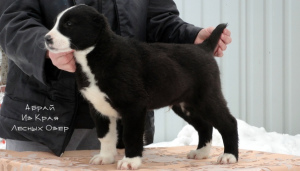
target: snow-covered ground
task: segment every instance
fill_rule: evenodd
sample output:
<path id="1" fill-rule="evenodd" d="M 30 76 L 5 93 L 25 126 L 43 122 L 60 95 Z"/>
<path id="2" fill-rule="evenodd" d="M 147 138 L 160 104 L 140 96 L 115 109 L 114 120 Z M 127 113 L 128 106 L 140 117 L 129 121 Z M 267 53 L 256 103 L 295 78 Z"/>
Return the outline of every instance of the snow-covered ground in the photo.
<path id="1" fill-rule="evenodd" d="M 239 149 L 245 149 L 261 151 L 276 153 L 287 154 L 300 156 L 300 134 L 293 136 L 285 134 L 281 134 L 273 132 L 268 132 L 263 128 L 258 128 L 250 125 L 243 121 L 238 120 L 239 144 Z M 152 147 L 167 147 L 178 146 L 193 145 L 197 145 L 198 135 L 194 128 L 190 125 L 186 125 L 178 134 L 177 138 L 172 141 L 168 142 L 164 142 L 152 144 L 145 148 Z M 214 129 L 213 134 L 213 146 L 223 146 L 222 138 L 218 131 Z M 2 139 L 0 137 L 0 149 L 5 149 L 5 144 L 2 143 Z"/>
<path id="2" fill-rule="evenodd" d="M 281 134 L 274 132 L 268 132 L 263 128 L 259 128 L 252 126 L 241 120 L 238 120 L 239 144 L 239 149 L 245 149 L 261 151 L 276 153 L 287 154 L 300 156 L 300 134 L 293 136 L 285 134 Z M 195 129 L 191 125 L 186 125 L 178 134 L 177 138 L 172 141 L 168 142 L 164 142 L 152 144 L 146 147 L 166 147 L 177 146 L 194 145 L 198 145 L 198 135 Z M 213 141 L 212 146 L 223 146 L 222 138 L 219 132 L 214 128 L 213 135 Z"/>

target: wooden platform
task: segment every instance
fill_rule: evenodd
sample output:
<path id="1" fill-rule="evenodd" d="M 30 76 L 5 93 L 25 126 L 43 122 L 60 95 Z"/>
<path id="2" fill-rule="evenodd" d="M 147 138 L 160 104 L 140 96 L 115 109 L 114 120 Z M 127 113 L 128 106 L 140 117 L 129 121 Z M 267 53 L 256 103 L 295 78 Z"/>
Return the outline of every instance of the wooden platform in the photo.
<path id="1" fill-rule="evenodd" d="M 216 163 L 218 156 L 223 152 L 223 148 L 219 147 L 212 147 L 211 158 L 202 160 L 195 160 L 187 159 L 186 156 L 189 151 L 195 149 L 195 146 L 185 146 L 183 147 L 157 148 L 149 148 L 144 151 L 143 163 L 140 170 L 196 170 L 220 171 L 233 170 L 258 171 L 262 170 L 267 171 L 271 170 L 274 171 L 280 171 L 289 170 L 300 171 L 300 157 L 298 156 L 285 155 L 254 151 L 240 150 L 240 158 L 238 164 L 222 165 Z M 99 153 L 98 151 L 68 151 L 61 157 L 57 157 L 50 153 L 44 152 L 17 152 L 4 150 L 0 150 L 0 171 L 56 171 L 54 170 L 62 171 L 66 170 L 79 171 L 108 170 L 116 170 L 116 164 L 106 165 L 90 165 L 89 161 L 92 156 Z M 124 154 L 124 150 L 118 150 L 119 155 L 115 158 L 118 160 L 122 158 Z"/>

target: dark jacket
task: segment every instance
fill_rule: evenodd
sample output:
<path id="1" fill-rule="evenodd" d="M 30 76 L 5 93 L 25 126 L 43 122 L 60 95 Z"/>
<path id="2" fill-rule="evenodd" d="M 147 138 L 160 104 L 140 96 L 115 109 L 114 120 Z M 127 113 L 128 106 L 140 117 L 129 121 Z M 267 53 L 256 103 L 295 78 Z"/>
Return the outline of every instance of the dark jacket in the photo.
<path id="1" fill-rule="evenodd" d="M 9 59 L 9 68 L 7 81 L 6 94 L 2 105 L 0 119 L 0 137 L 4 138 L 28 141 L 36 141 L 46 145 L 58 156 L 63 153 L 75 127 L 86 127 L 87 123 L 92 126 L 90 118 L 87 113 L 87 107 L 77 89 L 75 82 L 74 74 L 60 70 L 53 66 L 50 60 L 45 58 L 46 54 L 46 50 L 43 42 L 44 36 L 54 24 L 56 16 L 63 10 L 75 4 L 83 3 L 93 7 L 107 16 L 111 26 L 114 31 L 119 34 L 126 37 L 132 37 L 142 41 L 157 42 L 193 43 L 196 36 L 200 29 L 192 25 L 186 23 L 179 18 L 177 8 L 172 0 L 106 0 L 104 1 L 98 0 L 0 0 L 0 45 L 6 53 Z"/>

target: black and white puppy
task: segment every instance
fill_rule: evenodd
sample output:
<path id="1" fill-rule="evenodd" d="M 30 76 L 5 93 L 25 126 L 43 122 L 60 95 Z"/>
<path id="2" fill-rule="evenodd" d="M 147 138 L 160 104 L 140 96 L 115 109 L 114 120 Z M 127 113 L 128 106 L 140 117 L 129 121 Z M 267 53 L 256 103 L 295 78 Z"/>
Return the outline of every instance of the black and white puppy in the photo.
<path id="1" fill-rule="evenodd" d="M 133 39 L 118 36 L 111 31 L 105 17 L 92 8 L 85 5 L 79 5 L 67 9 L 58 15 L 54 28 L 45 36 L 46 47 L 53 52 L 63 52 L 73 50 L 77 68 L 75 72 L 78 86 L 81 93 L 90 102 L 91 114 L 97 128 L 98 137 L 101 143 L 100 153 L 92 158 L 90 164 L 109 164 L 114 163 L 116 152 L 117 135 L 116 126 L 117 119 L 121 119 L 123 126 L 123 140 L 125 147 L 125 157 L 118 162 L 118 169 L 137 169 L 142 163 L 144 121 L 147 110 L 157 109 L 166 106 L 171 106 L 175 113 L 192 125 L 199 133 L 199 143 L 197 149 L 188 153 L 187 157 L 191 159 L 203 159 L 209 156 L 211 146 L 213 126 L 220 131 L 225 146 L 224 153 L 218 159 L 218 163 L 235 163 L 238 159 L 238 136 L 236 119 L 230 113 L 222 93 L 218 66 L 213 56 L 213 52 L 226 25 L 221 23 L 213 32 L 209 38 L 199 45 L 187 44 L 172 44 L 154 43 L 150 44 L 137 41 Z"/>

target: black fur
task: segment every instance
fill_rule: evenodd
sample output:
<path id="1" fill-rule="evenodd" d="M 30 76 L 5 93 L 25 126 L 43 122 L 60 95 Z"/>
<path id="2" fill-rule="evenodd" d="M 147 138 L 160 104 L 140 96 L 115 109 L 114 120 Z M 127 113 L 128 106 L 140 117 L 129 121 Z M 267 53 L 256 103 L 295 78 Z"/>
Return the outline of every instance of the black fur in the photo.
<path id="1" fill-rule="evenodd" d="M 88 64 L 97 81 L 99 87 L 109 98 L 109 102 L 114 109 L 119 113 L 122 118 L 123 128 L 123 138 L 126 157 L 131 157 L 142 156 L 143 144 L 143 135 L 144 121 L 147 110 L 155 109 L 171 105 L 174 111 L 189 123 L 195 127 L 199 134 L 199 143 L 197 149 L 204 147 L 212 138 L 212 127 L 218 129 L 222 136 L 225 148 L 224 152 L 232 154 L 238 159 L 238 140 L 237 123 L 235 118 L 230 113 L 221 90 L 220 73 L 216 62 L 213 56 L 213 52 L 216 47 L 221 34 L 226 27 L 226 24 L 221 24 L 215 29 L 210 37 L 201 44 L 197 45 L 189 44 L 172 44 L 154 43 L 150 44 L 137 41 L 133 39 L 120 37 L 112 32 L 109 27 L 104 16 L 89 7 L 81 5 L 67 11 L 61 19 L 59 29 L 62 34 L 70 38 L 72 43 L 71 48 L 77 50 L 83 50 L 91 46 L 95 46 L 94 50 L 87 55 Z M 103 137 L 107 128 L 107 124 L 102 123 L 108 120 L 104 117 L 97 117 L 96 114 L 92 114 L 96 123 L 99 137 Z M 88 85 L 85 74 L 81 72 L 81 68 L 77 66 L 76 74 L 79 88 L 82 89 Z M 71 27 L 66 24 L 68 21 L 72 22 Z M 179 103 L 184 103 L 184 110 L 183 110 Z"/>

